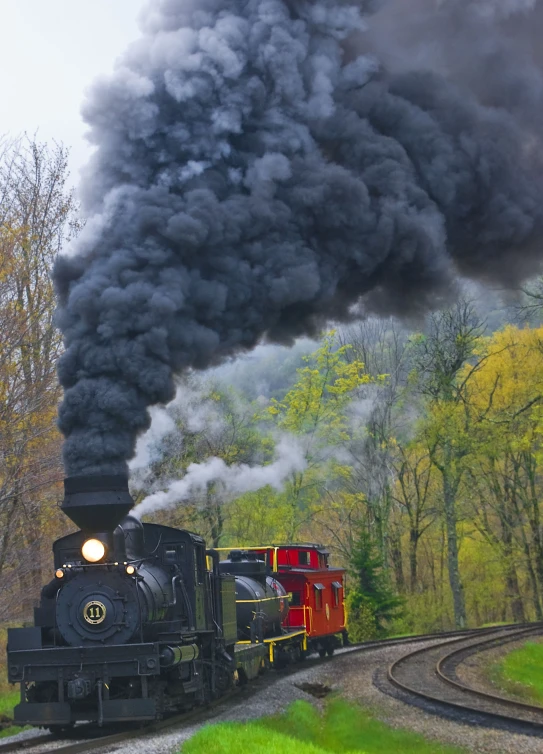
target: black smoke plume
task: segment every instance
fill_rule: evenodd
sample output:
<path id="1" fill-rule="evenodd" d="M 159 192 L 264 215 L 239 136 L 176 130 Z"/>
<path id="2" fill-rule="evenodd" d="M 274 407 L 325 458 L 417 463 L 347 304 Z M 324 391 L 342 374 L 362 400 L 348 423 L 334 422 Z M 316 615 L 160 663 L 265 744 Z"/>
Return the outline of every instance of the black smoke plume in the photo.
<path id="1" fill-rule="evenodd" d="M 440 302 L 451 292 L 457 274 L 513 284 L 536 267 L 540 254 L 543 188 L 539 52 L 527 43 L 541 19 L 540 5 L 530 0 L 480 0 L 350 3 L 338 0 L 154 0 L 142 18 L 143 37 L 129 49 L 110 78 L 96 83 L 83 110 L 96 150 L 84 183 L 87 225 L 74 256 L 60 258 L 54 273 L 59 297 L 59 322 L 67 346 L 58 371 L 66 394 L 59 412 L 68 474 L 124 473 L 138 434 L 148 426 L 148 406 L 172 399 L 175 374 L 189 367 L 204 368 L 266 337 L 283 342 L 318 331 L 328 319 L 347 320 L 363 293 L 378 310 L 412 315 Z M 468 70 L 461 29 L 486 42 L 480 56 L 470 51 L 476 70 Z M 413 65 L 415 51 L 425 51 L 427 71 Z M 408 7 L 413 6 L 413 24 L 400 33 Z M 519 70 L 531 73 L 518 91 Z M 393 8 L 402 8 L 395 30 Z M 431 50 L 443 49 L 434 66 Z M 397 67 L 391 44 L 398 43 Z"/>

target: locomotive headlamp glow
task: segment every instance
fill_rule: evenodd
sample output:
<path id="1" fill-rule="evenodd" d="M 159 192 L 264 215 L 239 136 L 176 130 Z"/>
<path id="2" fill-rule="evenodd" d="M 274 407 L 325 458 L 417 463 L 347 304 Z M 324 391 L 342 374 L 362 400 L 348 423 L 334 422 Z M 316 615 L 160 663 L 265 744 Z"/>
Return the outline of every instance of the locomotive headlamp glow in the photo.
<path id="1" fill-rule="evenodd" d="M 132 565 L 127 565 L 126 568 L 126 573 L 129 575 L 134 575 L 136 568 Z"/>
<path id="2" fill-rule="evenodd" d="M 64 577 L 64 570 L 60 568 L 56 570 L 55 573 L 56 578 L 60 579 Z"/>
<path id="3" fill-rule="evenodd" d="M 100 540 L 94 539 L 89 539 L 83 544 L 81 552 L 83 556 L 88 562 L 95 563 L 101 560 L 105 554 L 105 546 Z"/>

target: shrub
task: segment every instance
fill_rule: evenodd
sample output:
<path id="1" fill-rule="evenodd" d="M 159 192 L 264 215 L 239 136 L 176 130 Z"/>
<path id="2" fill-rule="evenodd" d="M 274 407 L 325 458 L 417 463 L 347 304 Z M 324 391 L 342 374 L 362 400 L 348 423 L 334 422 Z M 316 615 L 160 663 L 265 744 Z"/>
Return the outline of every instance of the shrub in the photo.
<path id="1" fill-rule="evenodd" d="M 354 643 L 365 641 L 375 638 L 378 634 L 377 623 L 375 614 L 371 604 L 366 598 L 357 591 L 351 591 L 346 601 L 347 613 L 347 627 L 349 640 Z"/>

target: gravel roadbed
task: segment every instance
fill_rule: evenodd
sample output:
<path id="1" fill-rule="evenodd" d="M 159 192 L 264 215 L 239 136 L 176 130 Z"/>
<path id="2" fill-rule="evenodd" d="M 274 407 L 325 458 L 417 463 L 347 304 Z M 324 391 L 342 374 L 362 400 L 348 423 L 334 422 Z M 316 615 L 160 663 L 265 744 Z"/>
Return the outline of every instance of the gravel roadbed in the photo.
<path id="1" fill-rule="evenodd" d="M 385 671 L 387 666 L 409 651 L 429 643 L 429 641 L 408 647 L 391 647 L 360 654 L 347 658 L 338 658 L 333 668 L 327 666 L 321 669 L 320 678 L 321 682 L 330 684 L 346 698 L 360 703 L 373 712 L 376 717 L 393 727 L 403 728 L 417 732 L 428 738 L 444 743 L 465 747 L 468 752 L 500 754 L 541 754 L 543 750 L 543 739 L 525 735 L 514 734 L 495 729 L 468 725 L 436 715 L 431 714 L 417 707 L 405 703 L 380 691 L 373 683 L 375 673 Z M 332 669 L 337 681 L 333 682 Z"/>
<path id="2" fill-rule="evenodd" d="M 252 693 L 250 684 L 241 696 L 214 708 L 209 722 L 216 723 L 228 721 L 246 721 L 255 719 L 284 710 L 289 704 L 298 699 L 306 699 L 318 705 L 323 703 L 300 690 L 295 684 L 315 681 L 315 673 L 322 668 L 316 667 L 283 677 L 280 677 L 268 686 L 260 688 L 256 694 Z M 195 734 L 205 724 L 200 722 L 195 724 L 173 730 L 168 730 L 158 734 L 147 736 L 110 747 L 106 750 L 118 754 L 168 754 L 179 752 L 181 745 Z"/>

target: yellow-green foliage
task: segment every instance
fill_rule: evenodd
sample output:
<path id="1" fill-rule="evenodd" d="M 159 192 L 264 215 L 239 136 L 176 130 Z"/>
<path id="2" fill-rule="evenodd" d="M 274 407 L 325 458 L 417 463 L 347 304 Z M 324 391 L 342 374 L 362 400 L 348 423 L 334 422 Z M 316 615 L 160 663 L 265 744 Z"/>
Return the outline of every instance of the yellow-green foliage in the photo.
<path id="1" fill-rule="evenodd" d="M 372 381 L 360 360 L 347 358 L 351 346 L 338 346 L 335 333 L 331 332 L 325 336 L 320 347 L 304 359 L 306 366 L 297 370 L 297 380 L 281 401 L 273 399 L 265 410 L 262 418 L 274 425 L 279 430 L 303 437 L 303 443 L 306 467 L 303 471 L 290 473 L 281 492 L 268 488 L 244 495 L 228 506 L 229 521 L 225 538 L 229 542 L 254 544 L 254 542 L 291 541 L 301 538 L 304 531 L 311 529 L 310 537 L 314 542 L 315 514 L 321 511 L 324 491 L 348 483 L 352 473 L 351 467 L 341 464 L 329 449 L 341 446 L 349 439 L 350 420 L 347 409 L 360 388 Z M 327 500 L 327 507 L 334 503 Z"/>
<path id="2" fill-rule="evenodd" d="M 348 362 L 347 354 L 350 349 L 348 345 L 337 347 L 335 332 L 330 332 L 323 340 L 322 346 L 310 356 L 304 357 L 307 366 L 298 370 L 298 381 L 281 401 L 273 400 L 268 410 L 269 415 L 276 418 L 278 425 L 283 429 L 296 434 L 309 430 L 326 433 L 328 442 L 348 439 L 346 432 L 347 420 L 342 410 L 347 405 L 357 389 L 371 382 L 371 377 L 366 373 L 364 364 L 356 359 Z"/>
<path id="3" fill-rule="evenodd" d="M 339 699 L 333 699 L 327 706 L 322 716 L 308 702 L 296 701 L 283 714 L 247 723 L 227 723 L 205 727 L 182 747 L 183 754 L 236 754 L 245 749 L 253 754 L 284 754 L 289 751 L 298 754 L 390 754 L 397 752 L 403 754 L 461 754 L 464 750 L 425 740 L 422 736 L 407 731 L 392 729 L 378 721 L 362 708 Z"/>
<path id="4" fill-rule="evenodd" d="M 460 555 L 460 565 L 463 575 L 467 609 L 474 625 L 479 625 L 485 622 L 497 622 L 501 620 L 505 594 L 504 583 L 504 567 L 505 563 L 503 557 L 480 533 L 471 531 L 471 527 L 461 527 L 462 533 Z"/>

